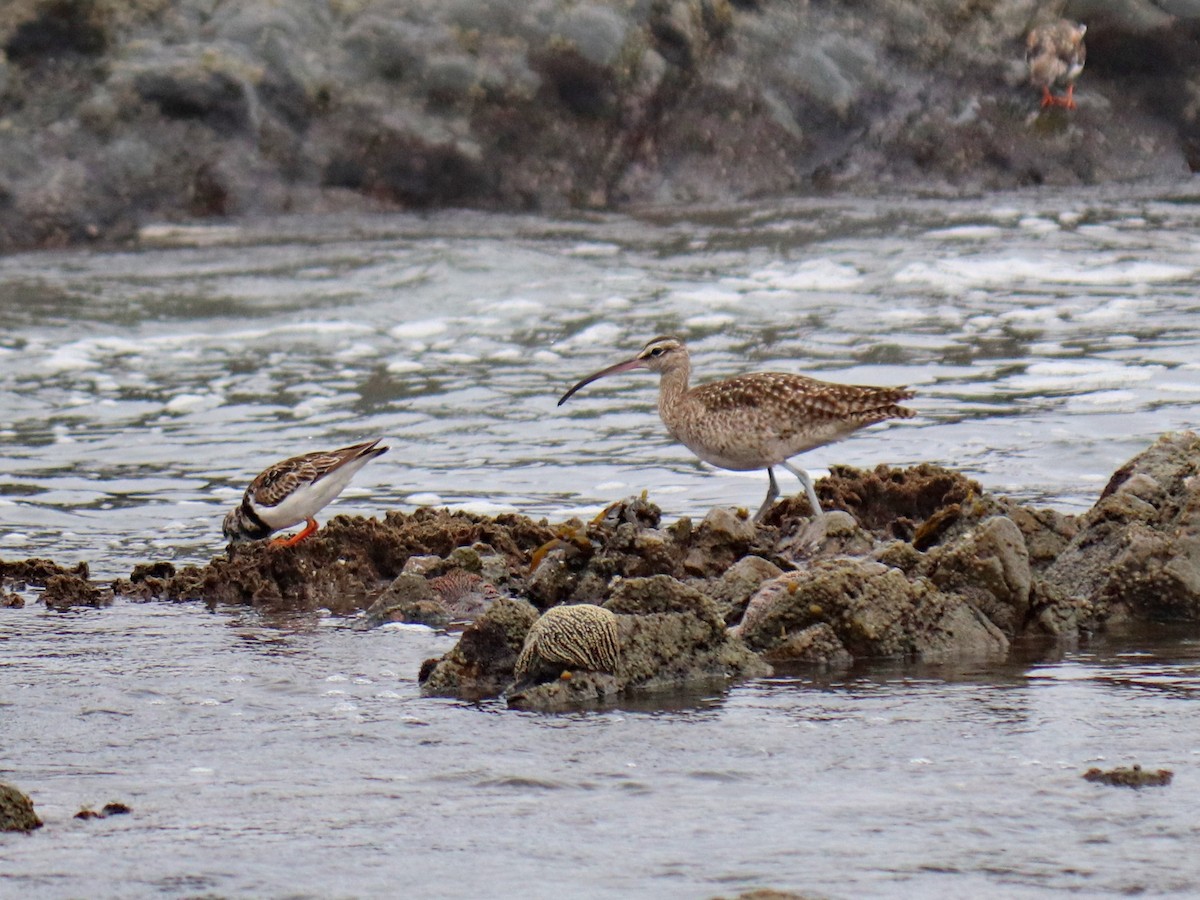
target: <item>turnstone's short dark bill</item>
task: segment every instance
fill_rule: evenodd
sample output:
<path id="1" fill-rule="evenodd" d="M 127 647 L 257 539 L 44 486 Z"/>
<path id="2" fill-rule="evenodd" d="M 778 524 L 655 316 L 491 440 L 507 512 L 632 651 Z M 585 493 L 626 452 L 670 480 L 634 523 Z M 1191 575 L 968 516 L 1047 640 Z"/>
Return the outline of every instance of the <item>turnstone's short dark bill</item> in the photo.
<path id="1" fill-rule="evenodd" d="M 339 495 L 358 471 L 370 461 L 389 450 L 377 439 L 330 451 L 318 451 L 294 457 L 274 464 L 263 471 L 249 485 L 240 504 L 226 515 L 223 525 L 224 536 L 233 543 L 264 538 L 275 532 L 305 522 L 307 526 L 292 537 L 272 542 L 284 546 L 292 546 L 317 530 L 316 514 Z"/>

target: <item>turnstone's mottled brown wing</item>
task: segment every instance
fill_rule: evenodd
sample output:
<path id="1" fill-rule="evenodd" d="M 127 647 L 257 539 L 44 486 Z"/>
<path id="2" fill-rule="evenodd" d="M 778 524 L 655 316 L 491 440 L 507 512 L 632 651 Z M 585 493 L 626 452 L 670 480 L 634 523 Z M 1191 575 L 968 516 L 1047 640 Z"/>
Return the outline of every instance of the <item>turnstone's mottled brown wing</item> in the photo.
<path id="1" fill-rule="evenodd" d="M 258 475 L 247 489 L 247 494 L 258 505 L 268 507 L 276 506 L 303 485 L 314 483 L 347 463 L 371 452 L 378 445 L 380 438 L 370 441 L 331 451 L 318 451 L 294 457 L 272 465 Z"/>
<path id="2" fill-rule="evenodd" d="M 904 387 L 875 387 L 835 384 L 791 373 L 753 373 L 699 386 L 690 393 L 711 412 L 729 412 L 758 409 L 782 422 L 796 417 L 808 421 L 860 419 L 866 424 L 888 418 L 907 418 L 916 415 L 914 411 L 898 405 L 899 401 L 914 397 L 914 392 Z"/>

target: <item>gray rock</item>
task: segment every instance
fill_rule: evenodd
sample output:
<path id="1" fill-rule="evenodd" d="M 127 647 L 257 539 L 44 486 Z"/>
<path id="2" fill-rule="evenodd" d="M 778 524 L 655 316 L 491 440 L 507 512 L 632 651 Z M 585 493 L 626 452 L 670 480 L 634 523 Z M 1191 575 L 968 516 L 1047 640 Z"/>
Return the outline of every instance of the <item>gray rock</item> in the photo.
<path id="1" fill-rule="evenodd" d="M 0 136 L 0 182 L 11 202 L 0 206 L 0 249 L 127 237 L 144 219 L 354 209 L 460 206 L 545 210 L 644 203 L 720 202 L 829 188 L 970 192 L 1030 184 L 1074 184 L 1187 175 L 1200 128 L 1186 99 L 1200 81 L 1200 63 L 1191 44 L 1197 0 L 1071 0 L 1064 14 L 1093 23 L 1095 60 L 1079 81 L 1077 111 L 1040 111 L 1022 73 L 1021 38 L 1035 11 L 1026 0 L 978 5 L 882 0 L 863 10 L 840 3 L 731 4 L 726 0 L 635 2 L 365 0 L 333 7 L 319 0 L 151 3 L 14 1 L 0 7 L 0 93 L 5 99 L 5 131 Z M 108 153 L 108 141 L 157 150 L 125 169 Z M 1129 46 L 1160 61 L 1170 80 L 1131 60 Z M 154 173 L 137 180 L 131 168 Z"/>
<path id="2" fill-rule="evenodd" d="M 757 556 L 746 556 L 739 560 L 710 585 L 706 592 L 716 603 L 724 621 L 730 623 L 740 620 L 750 599 L 764 582 L 782 575 L 782 570 L 767 560 Z"/>
<path id="3" fill-rule="evenodd" d="M 926 577 L 909 578 L 901 571 L 876 562 L 859 559 L 818 560 L 808 570 L 788 573 L 763 585 L 751 601 L 741 624 L 733 630 L 753 649 L 769 652 L 815 624 L 826 623 L 842 647 L 855 658 L 890 657 L 923 661 L 1004 658 L 1009 644 L 1003 633 L 962 599 L 940 591 Z"/>
<path id="4" fill-rule="evenodd" d="M 1023 626 L 1029 613 L 1032 578 L 1028 552 L 1020 529 L 1008 517 L 998 516 L 986 520 L 952 546 L 934 548 L 925 569 L 926 574 L 940 589 L 965 599 L 1010 637 L 1015 635 Z"/>
<path id="5" fill-rule="evenodd" d="M 412 573 L 402 574 L 394 579 L 385 591 L 367 610 L 359 627 L 369 628 L 393 622 L 427 625 L 431 627 L 445 627 L 452 621 L 452 614 L 443 604 L 425 577 Z"/>
<path id="6" fill-rule="evenodd" d="M 1127 620 L 1200 620 L 1200 437 L 1191 432 L 1165 435 L 1115 473 L 1096 505 L 1078 520 L 1079 532 L 1044 574 L 1047 584 L 1077 605 L 1085 605 L 1091 615 L 1078 622 L 1082 628 Z"/>

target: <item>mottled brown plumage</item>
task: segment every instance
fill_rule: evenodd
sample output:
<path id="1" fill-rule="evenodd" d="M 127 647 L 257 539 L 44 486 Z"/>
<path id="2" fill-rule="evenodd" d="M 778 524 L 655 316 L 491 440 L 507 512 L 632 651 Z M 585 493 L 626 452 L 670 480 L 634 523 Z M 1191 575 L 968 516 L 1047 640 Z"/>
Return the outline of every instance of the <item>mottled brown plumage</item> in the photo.
<path id="1" fill-rule="evenodd" d="M 545 667 L 614 673 L 619 660 L 619 638 L 617 617 L 611 611 L 592 604 L 575 604 L 552 607 L 536 620 L 527 634 L 513 671 L 518 685 L 535 680 Z"/>
<path id="2" fill-rule="evenodd" d="M 897 404 L 915 395 L 905 387 L 890 388 L 835 384 L 796 374 L 769 372 L 744 375 L 689 388 L 690 360 L 686 346 L 677 338 L 666 336 L 652 339 L 637 355 L 584 378 L 561 397 L 560 405 L 582 387 L 598 378 L 637 368 L 647 368 L 661 375 L 658 411 L 670 434 L 703 460 L 722 468 L 738 471 L 767 469 L 770 481 L 768 496 L 754 518 L 760 520 L 779 493 L 772 467 L 780 464 L 799 477 L 815 514 L 821 510 L 809 475 L 786 461 L 799 453 L 842 439 L 861 428 L 887 419 L 913 417 L 914 411 Z"/>
<path id="3" fill-rule="evenodd" d="M 1034 27 L 1028 35 L 1026 43 L 1026 57 L 1031 85 L 1042 90 L 1042 106 L 1060 105 L 1070 109 L 1076 108 L 1073 94 L 1075 81 L 1083 70 L 1086 58 L 1086 47 L 1084 43 L 1086 25 L 1063 19 Z M 1065 98 L 1053 95 L 1053 89 L 1066 87 Z"/>
<path id="4" fill-rule="evenodd" d="M 378 447 L 380 438 L 331 451 L 318 451 L 298 456 L 273 464 L 256 476 L 245 491 L 241 504 L 226 515 L 223 526 L 224 535 L 231 541 L 265 538 L 275 531 L 306 521 L 306 528 L 283 543 L 293 545 L 316 530 L 315 514 L 340 494 L 355 473 L 373 458 L 387 451 L 389 447 Z"/>

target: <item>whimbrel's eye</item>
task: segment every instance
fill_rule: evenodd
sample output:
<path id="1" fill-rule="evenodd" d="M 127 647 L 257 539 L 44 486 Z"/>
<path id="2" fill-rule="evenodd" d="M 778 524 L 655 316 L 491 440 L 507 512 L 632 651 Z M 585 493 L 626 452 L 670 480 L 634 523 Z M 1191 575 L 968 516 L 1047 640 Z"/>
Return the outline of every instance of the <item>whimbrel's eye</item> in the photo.
<path id="1" fill-rule="evenodd" d="M 656 347 L 650 352 L 650 356 L 655 357 L 659 357 L 665 352 L 664 348 L 660 347 Z"/>

